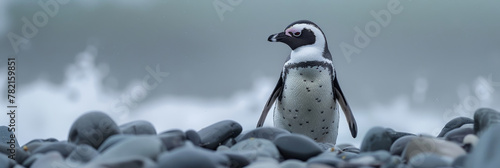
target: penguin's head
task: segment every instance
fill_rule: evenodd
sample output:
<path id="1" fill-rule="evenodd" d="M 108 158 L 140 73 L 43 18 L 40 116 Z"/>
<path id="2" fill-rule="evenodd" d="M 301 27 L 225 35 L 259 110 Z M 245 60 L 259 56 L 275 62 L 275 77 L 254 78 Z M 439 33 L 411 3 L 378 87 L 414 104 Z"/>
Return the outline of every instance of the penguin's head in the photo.
<path id="1" fill-rule="evenodd" d="M 326 47 L 326 39 L 321 29 L 314 23 L 308 20 L 299 20 L 287 26 L 283 32 L 277 33 L 269 36 L 267 41 L 274 42 L 282 42 L 286 44 L 293 50 L 297 49 L 297 48 L 305 46 L 314 47 L 318 47 L 318 49 L 322 49 Z"/>

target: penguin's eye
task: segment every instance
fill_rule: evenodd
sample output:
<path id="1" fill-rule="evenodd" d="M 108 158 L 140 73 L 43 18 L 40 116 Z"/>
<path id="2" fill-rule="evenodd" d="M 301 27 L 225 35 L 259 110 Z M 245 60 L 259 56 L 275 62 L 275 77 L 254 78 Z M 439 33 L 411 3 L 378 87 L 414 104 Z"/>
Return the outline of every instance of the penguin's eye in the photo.
<path id="1" fill-rule="evenodd" d="M 294 31 L 293 36 L 298 37 L 301 35 L 301 32 L 295 32 Z"/>

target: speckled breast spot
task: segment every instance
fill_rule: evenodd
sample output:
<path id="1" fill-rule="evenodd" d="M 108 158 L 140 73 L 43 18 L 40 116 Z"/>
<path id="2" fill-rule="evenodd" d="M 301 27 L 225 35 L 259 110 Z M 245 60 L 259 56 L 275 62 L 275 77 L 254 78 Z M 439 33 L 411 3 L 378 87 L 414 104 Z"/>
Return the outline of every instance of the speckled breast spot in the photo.
<path id="1" fill-rule="evenodd" d="M 335 143 L 338 127 L 338 115 L 337 106 L 334 102 L 331 81 L 331 74 L 327 68 L 318 66 L 314 67 L 289 69 L 286 75 L 285 84 L 281 101 L 278 101 L 274 114 L 274 126 L 286 129 L 294 133 L 298 133 L 306 135 L 319 142 L 326 142 Z"/>

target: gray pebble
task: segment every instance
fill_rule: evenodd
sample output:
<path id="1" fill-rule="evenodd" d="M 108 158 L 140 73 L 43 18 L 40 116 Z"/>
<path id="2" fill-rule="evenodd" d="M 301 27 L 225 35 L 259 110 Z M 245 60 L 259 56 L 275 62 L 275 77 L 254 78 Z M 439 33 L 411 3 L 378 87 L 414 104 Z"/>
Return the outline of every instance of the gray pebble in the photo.
<path id="1" fill-rule="evenodd" d="M 19 147 L 15 148 L 15 150 L 11 149 L 10 147 L 11 146 L 6 143 L 0 143 L 0 153 L 2 153 L 8 156 L 9 157 L 14 157 L 16 162 L 19 164 L 22 164 L 26 158 L 27 159 L 29 156 L 29 154 L 23 149 Z"/>
<path id="2" fill-rule="evenodd" d="M 150 122 L 142 120 L 136 120 L 138 121 L 133 121 L 119 126 L 119 128 L 122 134 L 143 135 L 157 135 L 155 127 L 150 123 Z"/>
<path id="3" fill-rule="evenodd" d="M 403 152 L 408 143 L 415 138 L 417 136 L 409 135 L 407 136 L 402 137 L 397 140 L 391 145 L 390 152 L 393 155 L 401 155 Z"/>
<path id="4" fill-rule="evenodd" d="M 202 142 L 201 143 L 201 139 L 197 132 L 193 130 L 189 130 L 185 132 L 186 141 L 187 140 L 188 140 L 192 142 L 195 146 L 201 146 Z"/>
<path id="5" fill-rule="evenodd" d="M 449 158 L 430 153 L 421 153 L 416 155 L 409 160 L 408 164 L 414 168 L 430 168 L 447 167 L 451 166 L 452 160 L 453 159 Z"/>
<path id="6" fill-rule="evenodd" d="M 382 150 L 377 150 L 379 151 L 361 153 L 355 158 L 350 159 L 349 162 L 357 165 L 371 166 L 374 165 L 383 165 L 390 162 L 391 160 L 391 155 L 388 151 Z"/>
<path id="7" fill-rule="evenodd" d="M 72 143 L 79 144 L 86 144 L 98 149 L 101 144 L 109 137 L 116 134 L 120 133 L 119 129 L 115 122 L 106 114 L 101 112 L 91 112 L 84 114 L 77 119 L 72 125 L 69 132 L 68 141 Z"/>
<path id="8" fill-rule="evenodd" d="M 462 155 L 466 154 L 465 150 L 455 143 L 446 141 L 440 139 L 421 137 L 416 137 L 409 142 L 403 152 L 402 155 L 405 160 L 409 160 L 413 157 L 421 153 L 430 153 L 435 154 L 441 156 L 449 157 L 453 159 L 461 155 Z"/>
<path id="9" fill-rule="evenodd" d="M 59 152 L 48 152 L 39 157 L 39 158 L 35 160 L 33 164 L 31 164 L 30 168 L 55 168 L 53 167 L 62 168 L 70 168 L 70 165 L 66 164 L 66 163 L 64 160 L 64 159 Z"/>
<path id="10" fill-rule="evenodd" d="M 222 145 L 224 145 L 230 147 L 231 147 L 237 143 L 238 142 L 234 139 L 236 138 L 230 138 L 228 139 L 223 142 L 222 141 Z"/>
<path id="11" fill-rule="evenodd" d="M 172 150 L 174 149 L 185 145 L 185 142 L 186 138 L 184 133 L 182 132 L 169 132 L 167 133 L 159 134 L 158 136 L 162 142 L 162 143 L 166 150 Z M 198 145 L 195 146 L 199 146 L 199 143 Z"/>
<path id="12" fill-rule="evenodd" d="M 216 152 L 226 156 L 229 159 L 230 165 L 229 167 L 232 168 L 238 168 L 246 166 L 250 164 L 250 160 L 246 157 L 245 156 L 240 154 L 236 152 L 228 151 L 218 151 Z"/>
<path id="13" fill-rule="evenodd" d="M 23 146 L 23 149 L 26 149 L 24 150 L 31 153 L 39 147 L 42 146 L 48 142 L 31 142 Z"/>
<path id="14" fill-rule="evenodd" d="M 477 144 L 475 148 L 473 148 L 471 153 L 466 162 L 467 167 L 495 168 L 497 168 L 500 164 L 500 142 L 500 124 L 492 125 L 484 131 Z"/>
<path id="15" fill-rule="evenodd" d="M 147 157 L 137 156 L 124 156 L 122 157 L 116 157 L 105 160 L 101 160 L 98 162 L 92 162 L 86 165 L 82 168 L 158 168 L 157 164 L 151 159 Z"/>
<path id="16" fill-rule="evenodd" d="M 0 153 L 0 167 L 5 168 L 9 168 L 14 166 L 15 164 L 16 166 L 16 162 L 13 160 L 9 158 L 8 157 L 8 156 L 2 153 Z"/>
<path id="17" fill-rule="evenodd" d="M 338 150 L 345 152 L 350 152 L 359 154 L 360 153 L 360 149 L 350 144 L 339 144 L 341 145 L 336 145 L 336 149 L 340 149 Z"/>
<path id="18" fill-rule="evenodd" d="M 92 160 L 94 162 L 100 163 L 109 159 L 116 158 L 131 156 L 146 157 L 146 158 L 155 159 L 159 155 L 163 148 L 161 141 L 155 136 L 136 136 L 134 137 L 128 138 L 124 140 L 117 143 L 106 150 L 98 157 Z"/>
<path id="19" fill-rule="evenodd" d="M 201 139 L 202 145 L 203 147 L 214 150 L 223 142 L 227 139 L 236 137 L 237 136 L 242 132 L 242 126 L 238 123 L 234 121 L 228 120 L 224 120 L 211 125 L 198 131 L 198 133 Z"/>
<path id="20" fill-rule="evenodd" d="M 71 143 L 63 142 L 47 142 L 49 143 L 45 143 L 41 146 L 32 151 L 32 154 L 42 153 L 46 153 L 55 151 L 60 153 L 64 159 L 65 158 L 76 148 L 76 145 Z"/>
<path id="21" fill-rule="evenodd" d="M 317 156 L 313 157 L 308 160 L 307 161 L 308 164 L 312 164 L 317 163 L 327 165 L 334 167 L 341 167 L 339 166 L 346 162 L 345 161 L 337 157 L 337 153 L 335 152 L 325 152 Z"/>
<path id="22" fill-rule="evenodd" d="M 360 148 L 361 152 L 375 151 L 380 150 L 385 150 L 389 151 L 393 141 L 390 135 L 392 131 L 389 129 L 384 128 L 380 127 L 372 127 L 366 134 L 363 140 Z"/>
<path id="23" fill-rule="evenodd" d="M 337 156 L 337 158 L 339 158 L 346 161 L 350 160 L 350 159 L 358 157 L 359 154 L 358 153 L 348 152 L 340 152 Z"/>
<path id="24" fill-rule="evenodd" d="M 470 118 L 464 117 L 458 117 L 451 120 L 447 123 L 446 124 L 437 137 L 442 137 L 448 132 L 452 130 L 460 127 L 465 124 L 469 124 L 474 123 L 474 120 Z"/>
<path id="25" fill-rule="evenodd" d="M 282 134 L 275 138 L 274 143 L 282 155 L 286 159 L 296 159 L 300 160 L 305 161 L 312 157 L 316 156 L 323 152 L 322 148 L 314 141 L 308 137 L 300 134 Z"/>
<path id="26" fill-rule="evenodd" d="M 307 164 L 306 163 L 299 160 L 291 159 L 287 160 L 286 160 L 280 163 L 279 168 L 302 168 L 306 167 Z"/>
<path id="27" fill-rule="evenodd" d="M 482 132 L 492 125 L 495 124 L 499 124 L 500 122 L 500 114 L 498 111 L 488 108 L 481 108 L 477 110 L 476 110 L 474 114 L 474 131 L 475 131 L 477 135 L 481 136 L 481 132 Z"/>
<path id="28" fill-rule="evenodd" d="M 190 167 L 197 168 L 207 168 L 230 167 L 230 161 L 225 155 L 219 154 L 209 150 L 201 148 L 193 147 L 181 147 L 168 152 L 164 152 L 160 155 L 159 155 L 157 159 L 159 167 L 178 168 L 186 168 Z"/>
<path id="29" fill-rule="evenodd" d="M 88 162 L 99 155 L 99 151 L 98 153 L 94 148 L 90 146 L 85 144 L 80 144 L 82 145 L 78 145 L 69 155 L 66 159 L 67 160 L 71 162 L 83 163 L 87 163 Z"/>
<path id="30" fill-rule="evenodd" d="M 318 142 L 317 144 L 320 146 L 323 151 L 330 150 L 333 148 L 335 148 L 335 144 L 331 143 L 322 143 Z"/>
<path id="31" fill-rule="evenodd" d="M 281 157 L 280 156 L 279 152 L 276 146 L 271 141 L 264 139 L 255 138 L 251 138 L 251 139 L 244 140 L 231 147 L 231 151 L 233 151 L 241 154 L 247 157 L 250 161 L 254 161 L 255 160 L 259 157 L 269 157 L 277 160 Z"/>
<path id="32" fill-rule="evenodd" d="M 307 168 L 335 168 L 333 167 L 325 164 L 315 163 L 310 163 L 312 164 L 307 164 Z"/>
<path id="33" fill-rule="evenodd" d="M 455 159 L 452 163 L 452 167 L 457 168 L 465 168 L 466 161 L 469 155 L 464 155 L 460 156 L 456 158 Z"/>
<path id="34" fill-rule="evenodd" d="M 444 135 L 444 139 L 448 141 L 457 142 L 455 143 L 461 144 L 463 141 L 465 136 L 469 135 L 470 134 L 474 134 L 474 130 L 471 128 L 457 128 L 448 132 Z"/>
<path id="35" fill-rule="evenodd" d="M 29 167 L 38 159 L 44 155 L 45 154 L 39 153 L 37 154 L 33 154 L 31 155 L 26 159 L 25 160 L 22 164 L 24 167 Z"/>
<path id="36" fill-rule="evenodd" d="M 97 150 L 100 154 L 101 153 L 108 149 L 112 146 L 128 138 L 130 138 L 135 137 L 132 135 L 122 134 L 119 134 L 111 136 L 104 141 Z"/>
<path id="37" fill-rule="evenodd" d="M 234 139 L 238 142 L 251 138 L 257 138 L 266 139 L 272 141 L 276 138 L 276 136 L 283 134 L 290 134 L 290 132 L 284 129 L 279 128 L 275 127 L 259 127 L 248 132 L 241 134 L 237 137 Z"/>
<path id="38" fill-rule="evenodd" d="M 278 161 L 274 159 L 267 157 L 258 157 L 256 160 L 249 165 L 244 168 L 276 168 L 280 166 Z"/>

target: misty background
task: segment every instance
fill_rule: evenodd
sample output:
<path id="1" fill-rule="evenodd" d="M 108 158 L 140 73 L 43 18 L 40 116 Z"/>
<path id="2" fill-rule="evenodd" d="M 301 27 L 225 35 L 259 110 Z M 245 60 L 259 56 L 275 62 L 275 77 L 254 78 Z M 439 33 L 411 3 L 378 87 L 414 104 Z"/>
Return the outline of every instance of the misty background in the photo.
<path id="1" fill-rule="evenodd" d="M 221 120 L 230 119 L 241 123 L 245 131 L 254 128 L 261 111 L 277 80 L 283 64 L 290 51 L 287 45 L 267 42 L 267 36 L 281 31 L 295 20 L 307 19 L 317 23 L 326 35 L 340 84 L 358 121 L 359 137 L 352 139 L 342 116 L 337 143 L 359 143 L 367 130 L 374 126 L 390 127 L 398 131 L 437 135 L 446 122 L 457 116 L 471 117 L 475 109 L 482 107 L 500 108 L 500 18 L 499 1 L 400 1 L 401 13 L 393 14 L 388 25 L 380 28 L 380 33 L 370 39 L 370 43 L 348 59 L 339 46 L 343 42 L 354 46 L 355 26 L 365 31 L 365 25 L 376 20 L 370 13 L 388 9 L 388 1 L 328 1 L 314 2 L 294 0 L 263 1 L 228 1 L 224 0 L 182 1 L 152 0 L 148 1 L 93 0 L 60 2 L 55 16 L 49 16 L 46 23 L 30 38 L 16 52 L 8 37 L 9 32 L 23 37 L 24 17 L 33 24 L 33 16 L 38 12 L 45 12 L 38 1 L 26 1 L 0 0 L 0 59 L 1 94 L 6 95 L 7 57 L 15 57 L 17 62 L 16 76 L 17 120 L 17 136 L 21 145 L 35 138 L 55 138 L 65 140 L 72 122 L 83 113 L 93 110 L 105 111 L 119 124 L 140 119 L 152 122 L 159 132 L 175 128 L 197 130 Z M 158 68 L 169 75 L 157 81 L 148 70 Z M 149 84 L 159 84 L 153 89 L 145 89 L 141 83 L 149 75 Z M 7 107 L 7 96 L 0 96 L 1 106 Z M 9 122 L 6 114 L 0 116 L 1 125 Z M 265 126 L 272 126 L 272 115 L 268 115 Z"/>

